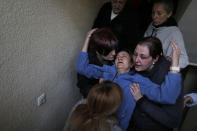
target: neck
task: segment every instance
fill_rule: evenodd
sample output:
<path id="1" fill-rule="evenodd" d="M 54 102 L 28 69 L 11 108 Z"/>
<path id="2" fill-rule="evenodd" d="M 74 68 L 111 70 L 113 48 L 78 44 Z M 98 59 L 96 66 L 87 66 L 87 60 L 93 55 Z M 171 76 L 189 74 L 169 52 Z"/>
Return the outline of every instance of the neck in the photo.
<path id="1" fill-rule="evenodd" d="M 117 69 L 118 74 L 128 73 L 130 70 L 131 69 L 125 70 L 121 69 Z"/>
<path id="2" fill-rule="evenodd" d="M 154 65 L 153 63 L 147 71 L 149 72 L 153 69 Z"/>

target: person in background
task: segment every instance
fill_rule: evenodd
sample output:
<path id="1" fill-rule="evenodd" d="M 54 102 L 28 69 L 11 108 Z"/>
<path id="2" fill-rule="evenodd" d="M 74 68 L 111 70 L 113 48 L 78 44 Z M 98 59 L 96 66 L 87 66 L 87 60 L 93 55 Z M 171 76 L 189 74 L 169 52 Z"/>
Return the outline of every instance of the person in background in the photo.
<path id="1" fill-rule="evenodd" d="M 93 64 L 97 65 L 102 66 L 103 64 L 112 65 L 115 55 L 115 49 L 117 49 L 118 43 L 117 39 L 116 38 L 110 29 L 106 28 L 102 28 L 98 29 L 95 29 L 91 30 L 91 33 L 93 33 L 90 38 L 89 40 L 88 55 L 90 63 Z M 85 99 L 87 96 L 89 91 L 92 87 L 94 85 L 100 81 L 97 79 L 92 78 L 88 78 L 83 75 L 79 74 L 77 74 L 78 82 L 77 80 L 77 85 L 80 90 L 80 92 L 83 96 Z"/>
<path id="2" fill-rule="evenodd" d="M 71 115 L 68 126 L 68 131 L 122 131 L 120 127 L 119 126 L 119 121 L 116 112 L 121 103 L 123 96 L 122 91 L 119 85 L 109 81 L 104 81 L 103 83 L 97 84 L 91 88 L 87 98 L 87 103 L 78 105 Z"/>
<path id="3" fill-rule="evenodd" d="M 184 97 L 184 107 L 187 107 L 185 106 L 190 107 L 197 106 L 197 93 L 189 93 L 191 94 L 186 94 Z"/>
<path id="4" fill-rule="evenodd" d="M 134 111 L 132 121 L 130 124 L 129 130 L 130 128 L 134 131 L 147 131 L 151 130 L 156 131 L 171 131 L 179 125 L 181 119 L 183 102 L 183 94 L 181 90 L 181 93 L 177 99 L 175 104 L 162 104 L 154 102 L 148 99 L 147 97 L 143 96 L 140 100 L 138 96 L 137 99 L 134 94 L 133 94 L 136 101 L 136 107 Z M 135 71 L 145 77 L 149 78 L 151 81 L 160 85 L 164 82 L 166 76 L 169 70 L 169 69 L 176 72 L 180 71 L 180 67 L 170 68 L 170 62 L 164 57 L 162 47 L 161 41 L 157 38 L 153 37 L 147 37 L 143 39 L 137 44 L 137 45 L 133 55 L 134 67 Z"/>
<path id="5" fill-rule="evenodd" d="M 162 44 L 163 49 L 163 53 L 166 58 L 170 61 L 171 61 L 172 53 L 172 49 L 169 43 L 170 43 L 170 40 L 172 40 L 176 43 L 177 43 L 181 50 L 181 54 L 180 58 L 179 65 L 181 68 L 184 68 L 189 64 L 187 52 L 186 52 L 183 38 L 182 34 L 178 27 L 176 20 L 172 17 L 173 9 L 173 1 L 171 0 L 156 0 L 153 5 L 152 12 L 152 21 L 148 28 L 147 29 L 144 35 L 145 37 L 150 36 L 159 38 Z"/>
<path id="6" fill-rule="evenodd" d="M 127 0 L 111 0 L 111 1 L 104 4 L 101 8 L 97 16 L 94 21 L 92 29 L 93 28 L 97 28 L 106 27 L 110 28 L 117 38 L 120 44 L 119 45 L 120 48 L 127 48 L 131 50 L 133 52 L 137 43 L 143 36 L 143 33 L 145 33 L 141 31 L 139 27 L 140 26 L 139 15 L 137 9 L 133 8 L 132 8 L 127 4 Z"/>
<path id="7" fill-rule="evenodd" d="M 181 129 L 182 125 L 184 125 L 184 121 L 187 115 L 189 110 L 190 110 L 190 108 L 197 106 L 197 93 L 192 93 L 184 95 L 184 108 L 183 117 L 181 122 L 182 122 L 180 127 Z M 197 126 L 196 124 L 193 128 L 192 126 L 192 131 L 197 131 Z"/>

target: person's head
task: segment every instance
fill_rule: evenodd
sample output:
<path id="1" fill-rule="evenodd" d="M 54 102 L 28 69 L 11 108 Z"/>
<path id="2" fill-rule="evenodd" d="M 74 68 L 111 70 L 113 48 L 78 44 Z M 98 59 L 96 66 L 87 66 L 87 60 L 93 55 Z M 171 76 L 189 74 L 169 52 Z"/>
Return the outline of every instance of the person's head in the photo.
<path id="1" fill-rule="evenodd" d="M 127 0 L 111 0 L 112 6 L 112 10 L 114 14 L 119 14 L 123 9 Z"/>
<path id="2" fill-rule="evenodd" d="M 138 43 L 135 49 L 133 56 L 134 66 L 136 71 L 150 71 L 154 66 L 154 65 L 163 54 L 162 46 L 161 42 L 158 38 L 154 37 L 145 37 Z"/>
<path id="3" fill-rule="evenodd" d="M 108 81 L 104 81 L 103 83 L 97 84 L 91 89 L 89 93 L 87 98 L 87 102 L 88 108 L 93 117 L 105 117 L 114 114 L 120 105 L 122 100 L 122 91 L 119 85 L 115 83 Z"/>
<path id="4" fill-rule="evenodd" d="M 133 65 L 133 63 L 132 54 L 130 50 L 126 49 L 122 49 L 118 51 L 115 59 L 115 64 L 117 71 L 119 74 L 129 72 Z"/>
<path id="5" fill-rule="evenodd" d="M 112 118 L 113 115 L 114 121 L 118 122 L 115 116 L 117 116 L 115 114 L 122 101 L 123 97 L 123 94 L 121 89 L 119 85 L 115 83 L 108 81 L 104 81 L 103 83 L 97 84 L 93 86 L 88 95 L 87 100 L 87 104 L 82 104 L 77 106 L 77 107 L 72 114 L 70 120 L 68 129 L 70 130 L 68 131 L 76 131 L 80 130 L 87 131 L 101 131 L 99 130 L 104 129 L 106 130 L 111 128 L 108 122 L 108 118 Z"/>
<path id="6" fill-rule="evenodd" d="M 98 29 L 94 32 L 93 33 L 91 36 L 89 44 L 89 48 L 91 52 L 96 52 L 98 56 L 99 54 L 100 56 L 100 58 L 101 56 L 103 60 L 110 61 L 114 60 L 115 54 L 115 50 L 117 49 L 118 45 L 118 41 L 113 33 L 110 29 L 106 28 L 100 28 Z"/>
<path id="7" fill-rule="evenodd" d="M 156 0 L 153 5 L 152 14 L 153 25 L 158 26 L 162 24 L 169 18 L 172 16 L 174 7 L 173 2 L 172 0 Z"/>

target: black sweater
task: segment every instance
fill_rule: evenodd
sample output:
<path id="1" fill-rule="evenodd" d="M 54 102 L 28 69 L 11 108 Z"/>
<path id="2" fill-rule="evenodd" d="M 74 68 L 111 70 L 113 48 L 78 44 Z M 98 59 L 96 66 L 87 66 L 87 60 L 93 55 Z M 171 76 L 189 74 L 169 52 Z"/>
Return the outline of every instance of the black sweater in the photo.
<path id="1" fill-rule="evenodd" d="M 137 101 L 135 110 L 133 116 L 132 121 L 133 129 L 136 131 L 170 131 L 174 128 L 178 127 L 179 124 L 181 119 L 183 106 L 183 94 L 182 91 L 180 95 L 177 99 L 176 103 L 172 105 L 162 104 L 156 103 L 151 101 L 144 97 L 138 101 Z M 160 85 L 164 81 L 165 77 L 165 76 L 168 72 L 170 64 L 164 57 L 161 57 L 157 63 L 156 63 L 151 72 L 137 72 L 139 73 L 146 77 L 150 78 L 151 81 Z"/>
<path id="2" fill-rule="evenodd" d="M 136 45 L 143 36 L 144 31 L 140 29 L 140 21 L 137 9 L 133 8 L 129 8 L 126 4 L 123 10 L 112 20 L 111 19 L 111 15 L 112 9 L 111 2 L 107 2 L 109 3 L 105 3 L 101 8 L 95 20 L 92 28 L 97 28 L 106 27 L 110 28 L 115 35 L 119 41 L 119 47 L 124 48 L 128 48 L 133 51 L 134 50 Z"/>

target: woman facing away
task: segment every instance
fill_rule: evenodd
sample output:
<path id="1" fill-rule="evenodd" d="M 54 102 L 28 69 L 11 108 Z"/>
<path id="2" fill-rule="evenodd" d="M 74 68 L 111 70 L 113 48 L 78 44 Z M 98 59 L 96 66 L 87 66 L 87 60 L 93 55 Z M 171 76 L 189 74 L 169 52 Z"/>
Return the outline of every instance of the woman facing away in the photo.
<path id="1" fill-rule="evenodd" d="M 89 78 L 93 77 L 97 79 L 102 77 L 105 80 L 109 80 L 119 84 L 123 92 L 123 100 L 121 105 L 118 110 L 118 115 L 120 122 L 120 127 L 125 131 L 127 128 L 136 104 L 134 99 L 131 93 L 130 94 L 130 90 L 129 86 L 134 82 L 139 83 L 142 93 L 143 94 L 153 101 L 165 104 L 174 104 L 181 91 L 181 76 L 179 72 L 177 71 L 171 71 L 166 75 L 165 82 L 160 86 L 151 82 L 149 79 L 142 76 L 135 72 L 130 70 L 133 64 L 132 61 L 132 55 L 126 50 L 122 50 L 118 52 L 115 60 L 115 65 L 110 66 L 108 65 L 98 66 L 93 64 L 89 64 L 88 56 L 87 52 L 89 40 L 89 38 L 94 31 L 95 30 L 91 30 L 88 34 L 85 42 L 81 52 L 80 53 L 78 57 L 77 69 L 78 73 L 82 74 Z M 171 42 L 174 51 L 172 59 L 172 66 L 178 66 L 180 53 L 180 50 L 174 42 Z"/>
<path id="2" fill-rule="evenodd" d="M 179 61 L 179 65 L 181 68 L 185 68 L 189 63 L 188 58 L 188 56 L 186 52 L 183 38 L 182 34 L 179 28 L 178 27 L 176 20 L 172 17 L 173 9 L 173 1 L 171 0 L 156 0 L 153 5 L 152 12 L 152 22 L 147 29 L 144 35 L 145 37 L 150 36 L 159 38 L 162 44 L 164 56 L 165 55 L 170 62 L 171 60 L 172 54 L 173 52 L 171 47 L 169 43 L 172 39 L 175 43 L 177 43 L 181 50 L 180 60 Z"/>
<path id="3" fill-rule="evenodd" d="M 68 131 L 122 131 L 120 127 L 118 126 L 119 124 L 118 118 L 116 114 L 116 112 L 121 103 L 123 96 L 122 91 L 119 85 L 115 83 L 109 81 L 105 81 L 105 82 L 96 85 L 92 87 L 87 97 L 87 104 L 82 104 L 78 105 L 72 114 L 69 122 Z"/>
<path id="4" fill-rule="evenodd" d="M 115 49 L 117 48 L 118 44 L 118 42 L 115 37 L 111 30 L 107 28 L 101 28 L 99 29 L 95 29 L 95 30 L 91 37 L 89 41 L 88 54 L 88 56 L 90 64 L 93 64 L 101 66 L 104 64 L 111 65 L 114 59 L 115 55 Z M 87 96 L 89 91 L 92 87 L 94 85 L 100 80 L 92 78 L 87 78 L 87 77 L 81 74 L 77 74 L 78 82 L 77 80 L 77 85 L 80 90 L 80 92 L 83 96 L 85 99 Z"/>
<path id="5" fill-rule="evenodd" d="M 136 107 L 134 111 L 132 119 L 132 123 L 130 125 L 133 131 L 147 131 L 151 130 L 166 131 L 172 130 L 178 126 L 180 122 L 182 114 L 183 100 L 183 95 L 181 90 L 181 93 L 177 99 L 175 104 L 164 104 L 156 103 L 145 97 L 138 96 L 137 98 L 134 94 L 134 97 L 137 102 L 136 103 Z M 142 39 L 137 45 L 133 55 L 134 67 L 135 71 L 143 76 L 148 78 L 153 82 L 159 85 L 161 85 L 165 80 L 165 76 L 167 75 L 170 68 L 170 64 L 171 64 L 163 55 L 162 45 L 160 40 L 154 37 L 147 37 L 143 39 Z M 175 67 L 175 72 L 178 71 L 179 67 Z M 174 67 L 170 69 L 173 71 Z"/>

